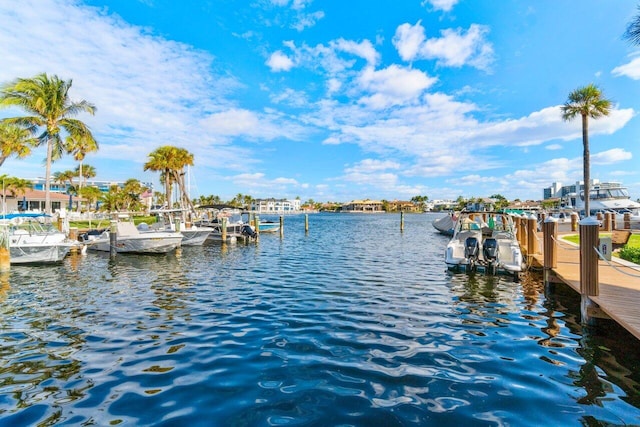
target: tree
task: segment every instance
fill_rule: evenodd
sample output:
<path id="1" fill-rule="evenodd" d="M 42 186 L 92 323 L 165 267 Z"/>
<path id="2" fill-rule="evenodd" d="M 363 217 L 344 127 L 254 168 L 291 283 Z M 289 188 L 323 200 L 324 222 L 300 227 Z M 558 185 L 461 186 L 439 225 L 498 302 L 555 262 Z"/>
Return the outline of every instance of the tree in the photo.
<path id="1" fill-rule="evenodd" d="M 79 191 L 79 195 L 88 201 L 88 209 L 91 210 L 91 205 L 96 203 L 102 195 L 102 191 L 98 187 L 94 186 L 88 186 L 82 187 Z"/>
<path id="2" fill-rule="evenodd" d="M 76 176 L 80 177 L 79 178 L 79 188 L 81 189 L 87 182 L 88 178 L 94 178 L 98 175 L 94 166 L 87 164 L 83 165 L 79 165 L 75 170 Z"/>
<path id="3" fill-rule="evenodd" d="M 53 181 L 57 183 L 64 184 L 68 184 L 67 194 L 77 194 L 77 189 L 75 185 L 73 180 L 77 176 L 76 172 L 71 170 L 60 172 L 55 172 L 53 175 Z"/>
<path id="4" fill-rule="evenodd" d="M 163 173 L 160 182 L 165 186 L 165 199 L 167 203 L 167 207 L 171 208 L 171 197 L 172 187 L 174 183 L 178 184 L 180 191 L 180 201 L 181 205 L 189 205 L 193 210 L 193 206 L 189 198 L 184 178 L 185 174 L 184 169 L 187 166 L 193 166 L 193 155 L 185 149 L 171 146 L 162 146 L 155 150 L 149 154 L 149 159 L 144 166 L 145 171 L 149 170 Z"/>
<path id="5" fill-rule="evenodd" d="M 82 189 L 83 179 L 85 182 L 88 175 L 92 174 L 91 177 L 95 177 L 95 167 L 92 172 L 86 173 L 83 169 L 83 162 L 87 153 L 98 151 L 98 143 L 93 138 L 79 137 L 69 135 L 66 140 L 66 145 L 67 153 L 73 155 L 74 159 L 79 162 L 78 170 L 78 175 L 80 179 L 79 189 Z"/>
<path id="6" fill-rule="evenodd" d="M 6 159 L 14 155 L 20 158 L 23 158 L 31 154 L 31 149 L 37 145 L 38 140 L 32 136 L 32 130 L 24 127 L 2 121 L 0 124 L 0 167 L 4 163 Z"/>
<path id="7" fill-rule="evenodd" d="M 72 80 L 65 81 L 54 75 L 50 77 L 45 72 L 32 78 L 19 78 L 3 86 L 0 92 L 0 107 L 20 107 L 31 115 L 4 119 L 4 122 L 17 125 L 29 129 L 43 129 L 38 138 L 38 145 L 46 144 L 47 152 L 45 174 L 45 212 L 51 214 L 50 184 L 51 176 L 51 163 L 60 157 L 66 151 L 62 136 L 63 132 L 76 139 L 95 139 L 86 124 L 72 117 L 81 112 L 87 112 L 93 115 L 96 110 L 94 105 L 84 100 L 78 101 L 72 101 L 68 93 L 72 85 Z"/>
<path id="8" fill-rule="evenodd" d="M 577 89 L 570 93 L 566 102 L 561 108 L 563 121 L 569 121 L 580 115 L 582 119 L 583 160 L 584 201 L 585 205 L 585 215 L 590 217 L 590 159 L 588 129 L 588 118 L 596 119 L 608 115 L 611 109 L 611 101 L 605 98 L 599 88 L 593 84 L 588 85 Z"/>
<path id="9" fill-rule="evenodd" d="M 640 4 L 638 7 L 638 13 L 628 25 L 623 37 L 635 45 L 640 45 Z"/>

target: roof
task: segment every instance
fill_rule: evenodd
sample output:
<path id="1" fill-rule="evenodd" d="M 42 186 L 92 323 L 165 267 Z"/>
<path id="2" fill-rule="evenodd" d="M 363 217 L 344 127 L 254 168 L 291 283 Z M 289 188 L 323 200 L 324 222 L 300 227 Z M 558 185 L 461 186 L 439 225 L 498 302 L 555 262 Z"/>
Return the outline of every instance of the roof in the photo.
<path id="1" fill-rule="evenodd" d="M 28 200 L 45 200 L 46 196 L 45 191 L 39 190 L 25 189 L 24 195 L 21 193 L 16 193 L 16 195 L 11 194 L 8 190 L 5 190 L 3 195 L 8 199 L 15 199 L 20 200 L 24 198 Z M 55 201 L 65 201 L 65 202 L 69 200 L 69 195 L 64 193 L 54 192 L 50 192 L 50 200 Z M 76 196 L 72 196 L 72 200 L 78 200 L 83 199 Z M 0 195 L 2 195 L 3 193 L 1 190 Z"/>

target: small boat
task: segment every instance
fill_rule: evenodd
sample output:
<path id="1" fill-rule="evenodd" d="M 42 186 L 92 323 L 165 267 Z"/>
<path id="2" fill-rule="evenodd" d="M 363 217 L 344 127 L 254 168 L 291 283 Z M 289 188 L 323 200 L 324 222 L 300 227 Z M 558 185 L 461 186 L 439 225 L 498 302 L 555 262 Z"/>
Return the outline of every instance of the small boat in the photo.
<path id="1" fill-rule="evenodd" d="M 63 260 L 73 247 L 80 246 L 78 242 L 68 239 L 65 233 L 58 230 L 50 223 L 41 221 L 50 215 L 35 213 L 19 213 L 17 214 L 8 214 L 0 216 L 3 226 L 8 228 L 10 263 L 15 264 L 38 263 L 55 263 Z"/>
<path id="2" fill-rule="evenodd" d="M 213 230 L 207 240 L 216 241 L 223 241 L 222 225 L 224 217 L 226 220 L 226 242 L 234 242 L 240 238 L 254 238 L 256 235 L 255 230 L 243 220 L 240 210 L 230 205 L 210 205 L 199 207 L 204 210 L 201 218 L 194 222 L 198 227 Z"/>
<path id="3" fill-rule="evenodd" d="M 158 216 L 158 222 L 148 227 L 144 227 L 141 223 L 137 228 L 142 232 L 157 231 L 168 231 L 179 232 L 183 235 L 182 246 L 193 246 L 202 245 L 213 231 L 211 228 L 203 227 L 198 227 L 197 225 L 187 222 L 185 217 L 187 212 L 185 209 L 160 209 L 150 211 L 150 213 Z"/>
<path id="4" fill-rule="evenodd" d="M 445 263 L 450 270 L 471 272 L 478 271 L 493 274 L 511 274 L 517 277 L 524 269 L 523 256 L 517 239 L 515 226 L 509 215 L 497 212 L 461 212 L 455 225 L 453 235 L 445 250 Z M 486 224 L 483 218 L 487 218 Z"/>
<path id="5" fill-rule="evenodd" d="M 442 234 L 449 236 L 453 236 L 454 230 L 454 226 L 457 219 L 457 214 L 452 213 L 432 221 L 432 224 L 435 229 Z"/>
<path id="6" fill-rule="evenodd" d="M 132 222 L 126 221 L 118 221 L 117 226 L 117 232 L 115 249 L 117 253 L 147 253 L 151 254 L 162 253 L 167 253 L 181 246 L 183 236 L 180 232 L 170 231 L 140 231 Z M 99 236 L 91 236 L 84 242 L 90 250 L 111 252 L 111 234 L 109 230 L 104 230 Z"/>

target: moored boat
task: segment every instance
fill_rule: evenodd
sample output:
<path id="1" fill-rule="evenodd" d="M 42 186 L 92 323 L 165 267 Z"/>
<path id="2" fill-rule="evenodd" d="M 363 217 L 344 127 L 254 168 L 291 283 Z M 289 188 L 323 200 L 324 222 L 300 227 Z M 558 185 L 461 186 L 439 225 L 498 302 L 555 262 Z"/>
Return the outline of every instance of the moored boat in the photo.
<path id="1" fill-rule="evenodd" d="M 116 253 L 167 253 L 181 246 L 183 236 L 181 233 L 173 231 L 150 231 L 141 232 L 132 222 L 120 221 L 117 224 L 117 230 L 115 247 Z M 99 235 L 91 238 L 84 242 L 90 250 L 111 252 L 111 235 L 110 230 L 105 230 Z"/>
<path id="2" fill-rule="evenodd" d="M 66 234 L 54 228 L 53 224 L 42 221 L 49 215 L 41 214 L 29 214 L 19 213 L 17 214 L 8 214 L 0 216 L 3 226 L 8 228 L 10 263 L 15 264 L 38 263 L 55 263 L 63 260 L 73 247 L 79 246 L 78 242 L 68 239 Z"/>
<path id="3" fill-rule="evenodd" d="M 453 235 L 445 251 L 445 263 L 450 270 L 464 271 L 468 272 L 479 271 L 494 274 L 511 274 L 517 277 L 524 269 L 523 256 L 516 235 L 516 230 L 513 222 L 509 216 L 496 212 L 461 212 L 455 225 Z M 483 222 L 486 217 L 488 222 Z"/>

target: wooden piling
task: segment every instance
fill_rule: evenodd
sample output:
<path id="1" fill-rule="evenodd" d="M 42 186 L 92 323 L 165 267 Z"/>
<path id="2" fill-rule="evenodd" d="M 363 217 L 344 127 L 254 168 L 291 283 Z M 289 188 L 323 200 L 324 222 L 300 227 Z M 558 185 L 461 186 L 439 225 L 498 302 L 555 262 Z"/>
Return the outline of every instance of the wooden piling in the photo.
<path id="1" fill-rule="evenodd" d="M 631 214 L 629 213 L 625 213 L 623 217 L 624 225 L 624 229 L 630 230 L 631 228 Z"/>
<path id="2" fill-rule="evenodd" d="M 574 212 L 572 212 L 571 215 L 571 231 L 577 231 L 578 229 L 578 225 L 579 217 L 578 213 Z"/>
<path id="3" fill-rule="evenodd" d="M 612 213 L 608 212 L 606 212 L 604 216 L 603 230 L 608 232 L 612 231 Z"/>
<path id="4" fill-rule="evenodd" d="M 260 228 L 260 219 L 258 215 L 255 215 L 254 217 L 255 231 L 256 235 L 256 239 L 257 239 L 260 233 L 259 226 Z"/>
<path id="5" fill-rule="evenodd" d="M 222 217 L 221 222 L 221 239 L 223 243 L 226 243 L 227 239 L 227 224 L 228 218 L 226 217 Z"/>
<path id="6" fill-rule="evenodd" d="M 557 267 L 557 246 L 558 224 L 557 219 L 548 216 L 543 223 L 543 266 L 546 271 Z"/>
<path id="7" fill-rule="evenodd" d="M 280 230 L 279 228 L 280 236 L 282 239 L 284 236 L 284 216 L 281 215 L 279 218 Z"/>
<path id="8" fill-rule="evenodd" d="M 10 269 L 10 241 L 9 230 L 8 226 L 4 225 L 0 230 L 0 272 L 8 272 Z"/>
<path id="9" fill-rule="evenodd" d="M 309 231 L 309 227 L 308 214 L 305 214 L 305 232 L 307 233 Z"/>
<path id="10" fill-rule="evenodd" d="M 400 230 L 401 232 L 404 231 L 404 211 L 401 211 L 400 214 Z"/>
<path id="11" fill-rule="evenodd" d="M 596 249 L 599 243 L 599 224 L 598 220 L 591 217 L 587 217 L 580 222 L 580 280 L 581 308 L 582 322 L 588 324 L 592 323 L 592 317 L 590 313 L 597 305 L 592 301 L 590 297 L 599 295 L 598 256 Z"/>
<path id="12" fill-rule="evenodd" d="M 109 235 L 110 239 L 110 256 L 111 258 L 115 258 L 117 254 L 117 220 L 111 220 L 110 223 L 110 231 Z"/>
<path id="13" fill-rule="evenodd" d="M 76 227 L 69 227 L 69 233 L 68 237 L 69 239 L 77 242 L 78 240 L 78 228 Z M 79 253 L 80 251 L 80 246 L 73 246 L 70 250 L 71 253 Z"/>
<path id="14" fill-rule="evenodd" d="M 537 219 L 535 215 L 531 214 L 528 218 L 525 219 L 526 223 L 527 237 L 528 235 L 527 244 L 527 257 L 530 258 L 535 254 L 539 254 L 539 245 L 537 237 Z"/>

